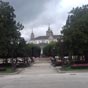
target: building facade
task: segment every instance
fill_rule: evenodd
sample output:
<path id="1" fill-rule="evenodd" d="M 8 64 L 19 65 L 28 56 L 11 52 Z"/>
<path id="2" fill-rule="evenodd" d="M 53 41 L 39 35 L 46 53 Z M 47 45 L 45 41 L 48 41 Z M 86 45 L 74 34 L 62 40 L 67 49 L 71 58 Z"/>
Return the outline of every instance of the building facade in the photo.
<path id="1" fill-rule="evenodd" d="M 37 45 L 41 47 L 41 55 L 43 52 L 43 47 L 50 43 L 51 42 L 57 42 L 59 40 L 57 39 L 61 37 L 61 35 L 54 35 L 50 27 L 49 26 L 47 32 L 46 30 L 46 35 L 45 36 L 41 36 L 35 37 L 33 32 L 33 30 L 31 34 L 29 43 L 32 43 Z"/>

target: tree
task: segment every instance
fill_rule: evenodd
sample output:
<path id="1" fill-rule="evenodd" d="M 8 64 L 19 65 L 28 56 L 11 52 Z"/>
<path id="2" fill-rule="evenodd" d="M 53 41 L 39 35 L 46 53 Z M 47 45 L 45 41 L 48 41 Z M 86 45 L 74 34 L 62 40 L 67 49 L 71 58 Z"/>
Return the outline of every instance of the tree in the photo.
<path id="1" fill-rule="evenodd" d="M 46 56 L 54 56 L 59 55 L 59 50 L 58 43 L 54 42 L 52 42 L 48 44 L 43 48 L 43 54 Z"/>
<path id="2" fill-rule="evenodd" d="M 88 62 L 88 46 L 87 48 L 88 42 L 88 5 L 83 5 L 85 6 L 74 8 L 72 9 L 69 14 L 67 19 L 66 24 L 63 28 L 62 33 L 64 37 L 64 41 L 69 52 L 69 56 L 75 55 L 80 56 L 85 56 L 86 61 Z"/>
<path id="3" fill-rule="evenodd" d="M 30 57 L 40 57 L 40 51 L 41 51 L 40 47 L 35 44 L 31 44 L 27 45 L 29 46 L 31 52 L 29 53 Z"/>
<path id="4" fill-rule="evenodd" d="M 7 62 L 8 58 L 12 58 L 12 61 L 15 55 L 14 54 L 15 51 L 20 38 L 20 34 L 21 36 L 20 31 L 21 30 L 23 29 L 23 25 L 18 22 L 16 22 L 15 17 L 16 19 L 16 15 L 14 13 L 15 10 L 14 9 L 9 3 L 10 2 L 4 2 L 0 0 L 0 58 L 5 58 L 7 63 L 8 61 Z"/>

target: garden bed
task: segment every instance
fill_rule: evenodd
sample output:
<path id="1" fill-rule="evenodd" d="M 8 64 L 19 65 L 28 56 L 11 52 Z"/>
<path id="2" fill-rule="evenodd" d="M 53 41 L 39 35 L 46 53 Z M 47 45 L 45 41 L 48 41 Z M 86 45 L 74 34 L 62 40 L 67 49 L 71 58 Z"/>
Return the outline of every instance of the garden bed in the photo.
<path id="1" fill-rule="evenodd" d="M 72 63 L 71 68 L 88 68 L 88 64 L 73 64 Z"/>

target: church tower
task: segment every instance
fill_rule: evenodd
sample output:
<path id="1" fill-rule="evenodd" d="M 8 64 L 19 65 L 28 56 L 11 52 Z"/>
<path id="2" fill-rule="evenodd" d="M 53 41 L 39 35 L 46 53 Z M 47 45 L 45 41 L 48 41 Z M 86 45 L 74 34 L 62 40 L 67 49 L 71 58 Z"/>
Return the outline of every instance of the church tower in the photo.
<path id="1" fill-rule="evenodd" d="M 34 38 L 33 28 L 32 31 L 30 39 L 33 40 Z"/>
<path id="2" fill-rule="evenodd" d="M 50 37 L 51 35 L 53 38 L 53 33 L 49 25 L 47 32 L 46 30 L 46 36 Z"/>

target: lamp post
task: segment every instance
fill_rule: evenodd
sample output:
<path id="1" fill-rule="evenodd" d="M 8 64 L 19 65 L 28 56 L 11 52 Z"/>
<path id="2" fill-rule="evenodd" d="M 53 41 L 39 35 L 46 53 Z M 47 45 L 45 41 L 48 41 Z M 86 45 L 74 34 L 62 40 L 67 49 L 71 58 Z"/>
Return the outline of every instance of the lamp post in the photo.
<path id="1" fill-rule="evenodd" d="M 14 62 L 14 40 L 11 40 L 10 45 L 11 43 L 11 58 L 12 70 L 15 71 L 16 70 L 16 66 Z"/>
<path id="2" fill-rule="evenodd" d="M 11 58 L 12 70 L 14 70 L 13 61 L 13 41 L 12 39 L 10 43 L 11 45 Z"/>
<path id="3" fill-rule="evenodd" d="M 54 59 L 55 57 L 55 47 L 53 47 L 53 48 L 52 51 L 53 49 L 52 55 Z"/>
<path id="4" fill-rule="evenodd" d="M 64 42 L 62 37 L 61 37 L 57 39 L 59 40 L 58 41 L 60 49 L 60 56 L 63 63 L 64 65 L 64 52 L 63 47 L 64 49 L 63 45 L 64 46 L 63 44 Z"/>
<path id="5" fill-rule="evenodd" d="M 32 45 L 31 52 L 31 62 L 34 62 L 33 55 L 34 57 L 34 47 Z"/>
<path id="6" fill-rule="evenodd" d="M 64 52 L 63 47 L 64 49 L 63 45 L 63 41 L 64 42 L 62 38 L 60 41 L 61 55 L 61 59 L 63 63 L 62 65 L 64 68 Z"/>
<path id="7" fill-rule="evenodd" d="M 52 48 L 52 54 L 51 52 L 52 56 L 51 61 L 53 66 L 56 66 L 56 62 L 55 53 L 55 47 Z"/>

